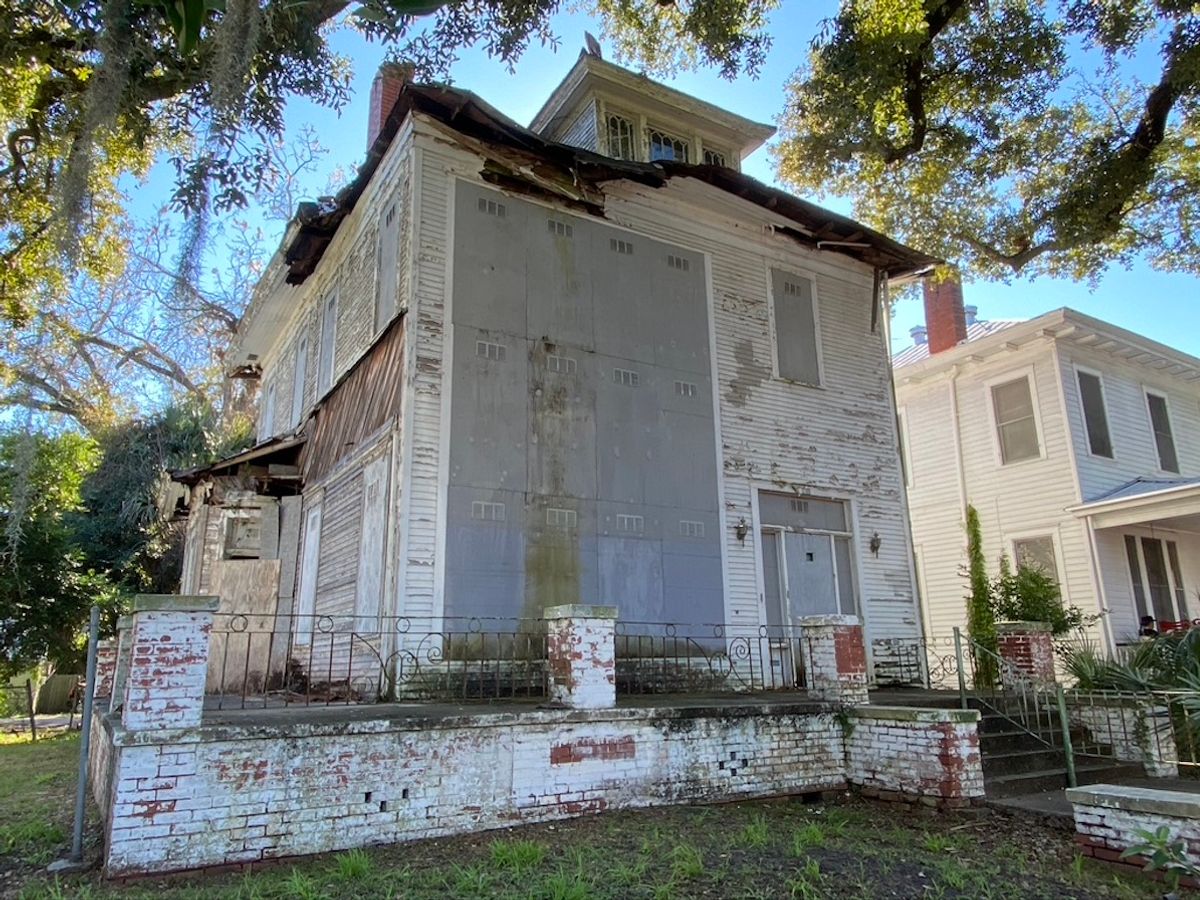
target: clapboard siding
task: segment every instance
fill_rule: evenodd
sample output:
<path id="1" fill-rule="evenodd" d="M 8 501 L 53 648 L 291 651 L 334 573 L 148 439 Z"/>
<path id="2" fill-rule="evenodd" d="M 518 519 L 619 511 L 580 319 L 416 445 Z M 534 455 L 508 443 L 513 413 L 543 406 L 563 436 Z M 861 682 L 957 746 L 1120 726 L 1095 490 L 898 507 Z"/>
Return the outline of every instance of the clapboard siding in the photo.
<path id="1" fill-rule="evenodd" d="M 1060 365 L 1051 339 L 1039 339 L 1024 347 L 972 362 L 965 370 L 908 385 L 902 369 L 898 373 L 900 406 L 906 413 L 914 463 L 911 497 L 914 542 L 919 548 L 929 632 L 936 637 L 947 637 L 952 627 L 965 624 L 965 536 L 953 457 L 938 446 L 943 441 L 954 451 L 949 390 L 956 392 L 965 499 L 978 510 L 989 572 L 996 573 L 1001 553 L 1011 555 L 1014 538 L 1048 534 L 1055 541 L 1064 601 L 1090 612 L 1099 611 L 1086 528 L 1067 510 L 1081 501 L 1072 458 L 1073 448 L 1059 384 Z M 1031 373 L 1041 437 L 1042 458 L 1005 465 L 1000 464 L 993 415 L 989 401 L 990 383 Z M 921 433 L 924 428 L 932 429 L 932 438 Z M 939 470 L 949 485 L 939 481 Z"/>
<path id="2" fill-rule="evenodd" d="M 362 499 L 362 472 L 357 467 L 324 489 L 315 612 L 320 615 L 342 616 L 353 613 L 360 534 Z"/>
<path id="3" fill-rule="evenodd" d="M 598 151 L 597 120 L 596 102 L 591 100 L 583 105 L 570 126 L 557 140 L 565 144 L 593 151 Z"/>
<path id="4" fill-rule="evenodd" d="M 1200 390 L 1193 384 L 1172 378 L 1147 367 L 1130 364 L 1111 354 L 1092 350 L 1065 341 L 1060 343 L 1063 382 L 1078 465 L 1082 496 L 1088 500 L 1140 476 L 1151 476 L 1160 472 L 1157 450 L 1150 424 L 1145 395 L 1146 388 L 1167 395 L 1172 427 L 1181 473 L 1185 475 L 1200 473 Z M 1079 394 L 1075 366 L 1098 372 L 1102 381 L 1114 454 L 1112 459 L 1094 456 L 1090 452 Z"/>

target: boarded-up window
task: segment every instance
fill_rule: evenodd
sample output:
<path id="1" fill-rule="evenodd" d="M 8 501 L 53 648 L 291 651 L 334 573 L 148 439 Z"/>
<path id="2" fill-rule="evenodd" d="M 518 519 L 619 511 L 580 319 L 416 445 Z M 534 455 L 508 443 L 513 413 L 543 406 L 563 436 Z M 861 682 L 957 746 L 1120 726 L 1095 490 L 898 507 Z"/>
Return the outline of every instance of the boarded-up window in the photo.
<path id="1" fill-rule="evenodd" d="M 1161 395 L 1147 392 L 1146 396 L 1161 470 L 1176 473 L 1180 472 L 1166 398 Z"/>
<path id="2" fill-rule="evenodd" d="M 337 319 L 337 295 L 334 291 L 326 299 L 322 310 L 319 355 L 317 391 L 318 399 L 332 386 L 333 377 Z"/>
<path id="3" fill-rule="evenodd" d="M 1077 375 L 1081 401 L 1090 451 L 1093 455 L 1112 458 L 1113 454 L 1100 375 L 1080 370 Z"/>
<path id="4" fill-rule="evenodd" d="M 1013 553 L 1017 566 L 1036 569 L 1057 582 L 1059 578 L 1053 538 L 1048 535 L 1013 540 Z"/>
<path id="5" fill-rule="evenodd" d="M 277 386 L 272 382 L 266 389 L 260 418 L 259 439 L 264 440 L 273 436 L 275 432 L 274 425 Z"/>
<path id="6" fill-rule="evenodd" d="M 780 377 L 810 385 L 820 385 L 820 366 L 817 310 L 812 281 L 808 278 L 772 271 L 776 350 Z"/>
<path id="7" fill-rule="evenodd" d="M 1002 463 L 1007 464 L 1040 456 L 1039 441 L 1032 397 L 1028 377 L 1022 377 L 1015 380 L 993 386 L 991 390 L 996 427 L 1001 451 Z"/>
<path id="8" fill-rule="evenodd" d="M 292 630 L 296 643 L 307 643 L 313 631 L 313 618 L 315 610 L 321 534 L 322 508 L 319 503 L 307 510 L 305 516 L 299 592 L 296 608 L 297 622 Z"/>
<path id="9" fill-rule="evenodd" d="M 382 216 L 379 231 L 378 265 L 379 269 L 374 326 L 377 332 L 388 324 L 395 315 L 397 298 L 399 227 L 398 202 L 393 201 L 385 210 Z"/>
<path id="10" fill-rule="evenodd" d="M 806 496 L 795 496 L 760 491 L 760 519 L 762 523 L 780 527 L 822 531 L 849 532 L 846 504 L 842 501 Z"/>
<path id="11" fill-rule="evenodd" d="M 382 598 L 385 548 L 387 496 L 387 457 L 380 457 L 367 466 L 363 475 L 362 520 L 357 578 L 356 611 L 356 630 L 361 633 L 371 633 L 377 631 Z"/>
<path id="12" fill-rule="evenodd" d="M 299 425 L 304 409 L 304 392 L 307 373 L 308 359 L 308 336 L 302 336 L 298 343 L 294 362 L 293 389 L 290 421 L 293 428 Z"/>

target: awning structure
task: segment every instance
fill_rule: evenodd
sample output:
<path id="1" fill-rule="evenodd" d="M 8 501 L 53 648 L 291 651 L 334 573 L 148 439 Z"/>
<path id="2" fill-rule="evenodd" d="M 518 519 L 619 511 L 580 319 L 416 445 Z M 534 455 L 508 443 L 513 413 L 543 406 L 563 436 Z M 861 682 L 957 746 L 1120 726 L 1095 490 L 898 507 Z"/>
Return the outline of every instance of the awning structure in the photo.
<path id="1" fill-rule="evenodd" d="M 1171 478 L 1146 476 L 1135 479 L 1069 510 L 1080 518 L 1089 519 L 1093 528 L 1099 529 L 1152 524 L 1156 527 L 1200 533 L 1200 477 L 1186 478 Z"/>
<path id="2" fill-rule="evenodd" d="M 297 464 L 300 451 L 308 439 L 302 433 L 271 438 L 241 452 L 209 464 L 184 470 L 170 472 L 172 480 L 191 486 L 218 475 L 244 475 L 254 480 L 263 493 L 297 493 L 300 483 L 299 470 Z"/>

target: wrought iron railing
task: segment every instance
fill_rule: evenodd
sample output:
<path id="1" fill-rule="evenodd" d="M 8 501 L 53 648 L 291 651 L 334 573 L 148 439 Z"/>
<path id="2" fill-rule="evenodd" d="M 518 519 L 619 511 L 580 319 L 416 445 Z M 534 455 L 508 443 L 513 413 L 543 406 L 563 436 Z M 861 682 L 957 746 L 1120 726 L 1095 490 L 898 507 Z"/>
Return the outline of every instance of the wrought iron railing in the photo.
<path id="1" fill-rule="evenodd" d="M 385 617 L 368 621 L 352 615 L 288 615 L 218 614 L 212 632 L 206 687 L 207 705 L 216 710 L 388 702 L 465 701 L 545 698 L 548 692 L 548 652 L 545 619 Z M 804 687 L 800 631 L 785 627 L 645 622 L 617 622 L 615 638 L 615 676 L 618 695 L 787 690 Z"/>
<path id="2" fill-rule="evenodd" d="M 738 626 L 719 624 L 690 624 L 621 621 L 617 623 L 615 641 L 616 685 L 619 694 L 649 694 L 781 690 L 796 690 L 804 687 L 802 637 L 800 629 L 784 626 Z"/>
<path id="3" fill-rule="evenodd" d="M 1076 755 L 1107 758 L 1122 762 L 1142 764 L 1150 775 L 1178 775 L 1200 779 L 1200 693 L 1184 691 L 1119 692 L 1071 689 L 1064 692 L 1073 750 Z"/>
<path id="4" fill-rule="evenodd" d="M 546 695 L 546 633 L 544 620 L 485 617 L 421 619 L 410 617 L 363 618 L 350 615 L 268 615 L 218 614 L 212 632 L 206 688 L 209 706 L 217 709 L 442 700 L 452 701 L 539 698 Z"/>
<path id="5" fill-rule="evenodd" d="M 957 685 L 958 664 L 953 636 L 934 637 L 877 638 L 871 641 L 873 673 L 873 680 L 878 687 L 905 686 L 953 690 Z"/>

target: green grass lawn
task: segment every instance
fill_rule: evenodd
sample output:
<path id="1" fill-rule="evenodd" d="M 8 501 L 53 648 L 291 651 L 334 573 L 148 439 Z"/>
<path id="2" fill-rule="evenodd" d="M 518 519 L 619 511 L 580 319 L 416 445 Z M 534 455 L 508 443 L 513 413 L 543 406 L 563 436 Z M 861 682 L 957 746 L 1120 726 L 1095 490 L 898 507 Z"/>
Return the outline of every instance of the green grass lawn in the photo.
<path id="1" fill-rule="evenodd" d="M 64 850 L 69 828 L 77 737 L 0 747 L 0 894 L 28 898 L 155 898 L 159 900 L 249 900 L 256 898 L 534 898 L 577 900 L 588 898 L 694 898 L 1140 898 L 1161 897 L 1161 885 L 1121 875 L 1076 856 L 1069 835 L 1008 816 L 922 812 L 848 799 L 843 804 L 809 805 L 788 800 L 612 813 L 566 822 L 289 861 L 242 874 L 146 880 L 122 886 L 104 884 L 96 875 L 54 882 L 43 874 L 42 864 Z"/>

